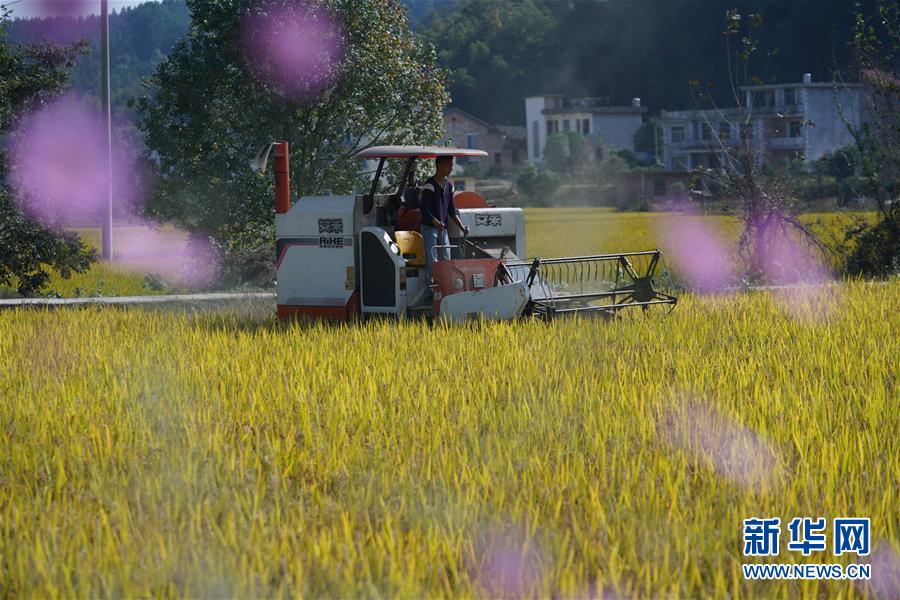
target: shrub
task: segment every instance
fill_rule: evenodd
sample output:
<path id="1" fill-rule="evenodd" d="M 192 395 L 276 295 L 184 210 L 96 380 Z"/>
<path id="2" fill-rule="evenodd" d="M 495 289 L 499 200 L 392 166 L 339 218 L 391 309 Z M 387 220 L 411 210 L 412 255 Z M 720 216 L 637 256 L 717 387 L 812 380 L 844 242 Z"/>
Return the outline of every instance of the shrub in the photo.
<path id="1" fill-rule="evenodd" d="M 900 274 L 900 228 L 893 221 L 883 220 L 870 227 L 855 227 L 847 232 L 847 239 L 856 239 L 856 246 L 846 260 L 846 270 L 849 274 L 882 277 Z"/>

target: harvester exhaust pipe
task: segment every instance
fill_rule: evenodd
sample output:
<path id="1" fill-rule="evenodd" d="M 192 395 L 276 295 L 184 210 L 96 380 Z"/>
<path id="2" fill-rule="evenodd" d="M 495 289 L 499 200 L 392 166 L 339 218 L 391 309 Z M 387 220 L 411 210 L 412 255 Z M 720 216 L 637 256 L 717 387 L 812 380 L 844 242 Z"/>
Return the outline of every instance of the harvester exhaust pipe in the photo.
<path id="1" fill-rule="evenodd" d="M 287 141 L 274 143 L 275 155 L 275 163 L 274 167 L 275 175 L 275 179 L 276 213 L 280 214 L 287 213 L 290 208 L 290 178 L 289 155 L 289 145 Z"/>
<path id="2" fill-rule="evenodd" d="M 263 147 L 250 163 L 252 170 L 260 172 L 265 172 L 270 152 L 274 147 L 275 153 L 274 159 L 276 210 L 276 214 L 285 214 L 290 208 L 290 177 L 289 154 L 289 144 L 286 140 L 281 142 L 273 142 Z"/>

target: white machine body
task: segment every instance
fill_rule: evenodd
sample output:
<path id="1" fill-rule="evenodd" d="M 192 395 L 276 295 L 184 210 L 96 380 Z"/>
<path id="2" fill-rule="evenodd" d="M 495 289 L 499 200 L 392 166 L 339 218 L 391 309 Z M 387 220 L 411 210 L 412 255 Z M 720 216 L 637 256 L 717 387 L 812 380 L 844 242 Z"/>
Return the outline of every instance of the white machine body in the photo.
<path id="1" fill-rule="evenodd" d="M 521 258 L 526 258 L 524 211 L 520 208 L 479 208 L 459 209 L 460 220 L 469 227 L 469 234 L 468 239 L 483 249 L 488 250 L 507 248 L 517 256 Z M 462 237 L 462 231 L 451 221 L 448 231 L 451 238 L 457 238 Z"/>
<path id="2" fill-rule="evenodd" d="M 472 319 L 483 318 L 494 320 L 511 320 L 521 315 L 530 297 L 527 285 L 522 281 L 518 281 L 511 284 L 459 293 L 444 297 L 440 306 L 440 317 L 451 322 L 459 322 Z"/>

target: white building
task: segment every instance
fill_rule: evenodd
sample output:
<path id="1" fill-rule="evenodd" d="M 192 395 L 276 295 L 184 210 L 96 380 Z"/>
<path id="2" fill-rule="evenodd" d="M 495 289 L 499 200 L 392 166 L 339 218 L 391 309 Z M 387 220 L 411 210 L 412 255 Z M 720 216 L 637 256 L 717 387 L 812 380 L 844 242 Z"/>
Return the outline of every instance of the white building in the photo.
<path id="1" fill-rule="evenodd" d="M 721 164 L 724 144 L 733 144 L 741 136 L 741 119 L 748 120 L 745 134 L 753 140 L 760 159 L 773 161 L 801 157 L 807 161 L 814 161 L 854 141 L 844 120 L 857 127 L 868 118 L 863 87 L 857 84 L 813 83 L 811 75 L 805 73 L 801 83 L 747 86 L 742 88 L 745 109 L 734 108 L 681 111 L 663 111 L 660 118 L 663 129 L 663 149 L 664 163 L 667 170 L 688 170 L 698 167 L 716 167 Z"/>
<path id="2" fill-rule="evenodd" d="M 642 123 L 642 115 L 648 109 L 641 107 L 640 98 L 633 99 L 631 106 L 610 106 L 607 99 L 599 98 L 576 98 L 570 99 L 558 94 L 528 97 L 525 101 L 526 105 L 526 120 L 528 159 L 533 163 L 538 164 L 544 163 L 544 151 L 548 135 L 560 132 L 573 131 L 583 134 L 591 147 L 590 159 L 597 159 L 599 148 L 634 150 L 633 139 L 635 133 Z"/>

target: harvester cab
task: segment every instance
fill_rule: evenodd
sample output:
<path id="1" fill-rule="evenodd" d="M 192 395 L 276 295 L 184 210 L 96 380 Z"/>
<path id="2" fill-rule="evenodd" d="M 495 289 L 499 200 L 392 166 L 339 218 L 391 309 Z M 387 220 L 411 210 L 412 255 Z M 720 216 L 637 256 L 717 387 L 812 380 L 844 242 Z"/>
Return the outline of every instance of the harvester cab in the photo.
<path id="1" fill-rule="evenodd" d="M 419 189 L 415 180 L 415 161 L 443 156 L 476 157 L 488 155 L 479 150 L 431 146 L 377 146 L 356 153 L 358 159 L 378 161 L 369 193 L 343 196 L 304 196 L 290 203 L 289 143 L 280 141 L 271 145 L 275 149 L 277 309 L 279 318 L 302 317 L 349 321 L 360 316 L 439 317 L 454 321 L 478 318 L 505 320 L 528 314 L 544 318 L 579 312 L 611 315 L 626 307 L 676 303 L 676 298 L 653 289 L 652 279 L 659 260 L 659 251 L 525 261 L 525 226 L 523 209 L 491 207 L 476 192 L 458 192 L 453 199 L 469 232 L 467 237 L 453 224 L 448 224 L 450 259 L 433 262 L 432 282 L 424 281 L 426 261 L 420 223 Z M 377 193 L 387 160 L 402 160 L 404 168 L 396 189 L 387 194 Z M 413 305 L 423 288 L 430 285 L 433 292 L 433 303 Z"/>

